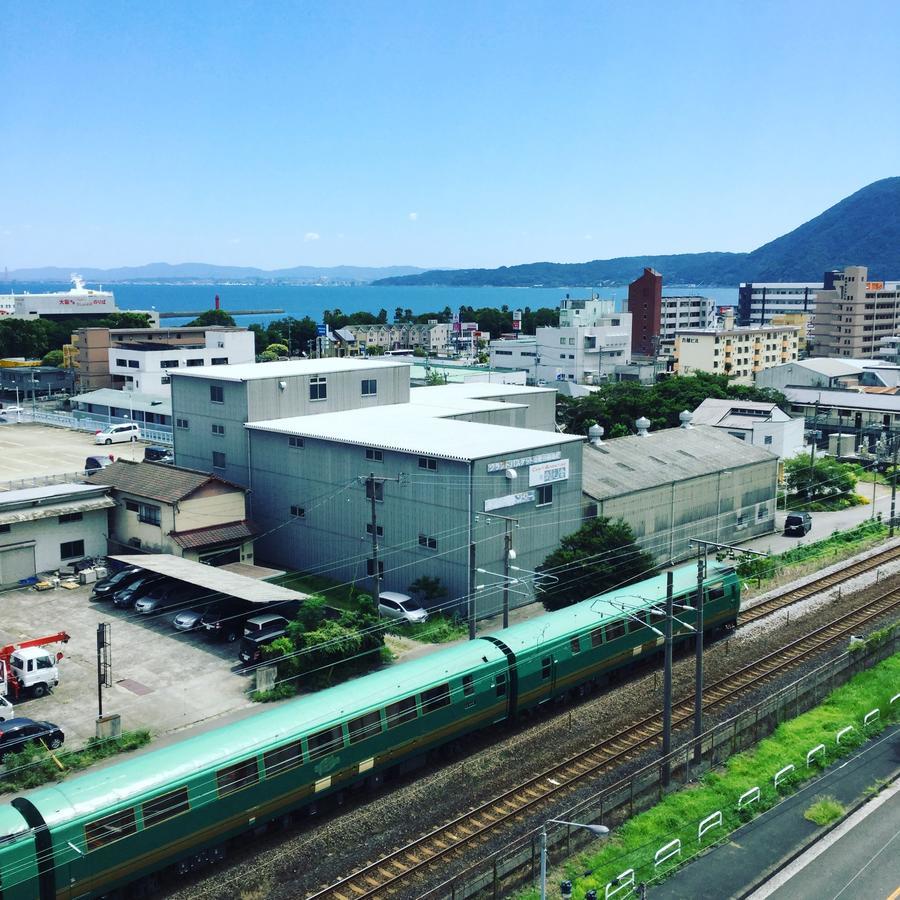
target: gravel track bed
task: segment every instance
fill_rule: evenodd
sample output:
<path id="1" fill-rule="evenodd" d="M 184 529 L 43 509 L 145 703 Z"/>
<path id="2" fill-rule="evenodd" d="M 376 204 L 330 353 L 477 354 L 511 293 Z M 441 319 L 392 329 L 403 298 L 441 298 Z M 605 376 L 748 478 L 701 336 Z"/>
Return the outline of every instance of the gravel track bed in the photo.
<path id="1" fill-rule="evenodd" d="M 511 731 L 495 729 L 466 741 L 461 749 L 438 764 L 393 782 L 389 787 L 366 799 L 364 794 L 353 795 L 350 809 L 338 810 L 300 824 L 287 833 L 259 837 L 244 858 L 237 858 L 165 894 L 177 900 L 242 898 L 246 900 L 286 900 L 306 896 L 365 862 L 375 859 L 589 745 L 591 741 L 612 734 L 661 705 L 662 673 L 657 669 L 594 693 L 581 702 L 560 705 L 527 719 Z M 842 597 L 826 597 L 817 603 L 805 600 L 803 614 L 779 612 L 709 646 L 705 655 L 705 682 L 710 683 L 805 634 L 817 619 L 820 623 L 856 609 L 892 587 L 900 587 L 900 577 L 890 577 L 853 594 L 846 585 Z M 558 809 L 543 806 L 532 827 L 649 760 L 649 756 L 597 782 L 592 788 L 568 793 Z M 676 659 L 673 678 L 675 699 L 692 696 L 694 681 L 693 654 L 682 652 Z M 780 680 L 786 685 L 846 649 L 842 645 L 794 669 Z M 745 708 L 782 685 L 769 682 L 754 695 L 747 695 L 738 706 Z M 509 833 L 493 844 L 479 844 L 478 859 L 510 841 Z M 737 712 L 729 708 L 707 718 L 706 727 Z M 443 879 L 454 872 L 453 865 L 440 873 Z M 458 868 L 475 862 L 470 856 Z"/>

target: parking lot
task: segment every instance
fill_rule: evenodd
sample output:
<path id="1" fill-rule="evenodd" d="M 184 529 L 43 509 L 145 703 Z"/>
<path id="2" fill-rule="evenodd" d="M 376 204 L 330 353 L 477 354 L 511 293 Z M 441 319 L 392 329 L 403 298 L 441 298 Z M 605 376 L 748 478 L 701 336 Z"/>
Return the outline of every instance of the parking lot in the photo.
<path id="1" fill-rule="evenodd" d="M 83 470 L 86 457 L 97 452 L 110 453 L 122 458 L 139 460 L 143 458 L 144 442 L 115 444 L 108 447 L 97 446 L 94 442 L 94 434 L 23 422 L 0 425 L 0 481 L 14 481 L 42 476 L 79 472 Z"/>
<path id="2" fill-rule="evenodd" d="M 238 644 L 212 643 L 201 635 L 176 632 L 170 624 L 175 612 L 143 617 L 130 610 L 117 609 L 109 602 L 90 602 L 91 586 L 80 586 L 70 591 L 62 588 L 41 592 L 26 588 L 0 594 L 0 646 L 65 630 L 72 639 L 61 649 L 65 658 L 59 663 L 60 685 L 48 696 L 15 704 L 17 714 L 55 723 L 64 730 L 68 746 L 78 746 L 94 734 L 98 709 L 96 635 L 98 622 L 111 622 L 112 686 L 103 690 L 103 712 L 120 714 L 123 729 L 150 728 L 154 736 L 241 709 L 256 709 L 245 692 L 253 689 L 254 678 L 241 675 L 236 666 Z"/>

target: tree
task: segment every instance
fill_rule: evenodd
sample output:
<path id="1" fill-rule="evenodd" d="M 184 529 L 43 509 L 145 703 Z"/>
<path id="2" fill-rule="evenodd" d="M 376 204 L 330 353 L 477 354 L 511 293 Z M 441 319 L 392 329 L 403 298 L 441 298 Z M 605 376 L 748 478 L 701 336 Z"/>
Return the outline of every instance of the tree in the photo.
<path id="1" fill-rule="evenodd" d="M 289 353 L 289 349 L 287 345 L 282 343 L 271 343 L 265 348 L 265 352 L 269 352 L 273 353 L 277 356 L 287 356 Z"/>
<path id="2" fill-rule="evenodd" d="M 831 457 L 822 457 L 812 463 L 805 454 L 785 460 L 785 481 L 788 495 L 809 503 L 820 502 L 824 500 L 854 500 L 857 478 L 853 465 L 842 463 Z"/>
<path id="3" fill-rule="evenodd" d="M 236 324 L 235 319 L 224 310 L 220 309 L 211 309 L 202 313 L 195 319 L 188 323 L 186 327 L 232 326 L 233 328 Z"/>
<path id="4" fill-rule="evenodd" d="M 614 587 L 630 583 L 644 577 L 653 566 L 653 557 L 639 548 L 630 525 L 621 520 L 613 521 L 605 517 L 598 517 L 588 521 L 576 532 L 562 539 L 560 547 L 548 556 L 538 570 L 555 576 L 559 581 L 547 587 L 542 596 L 544 607 L 549 610 L 559 609 L 602 593 Z"/>
<path id="5" fill-rule="evenodd" d="M 42 366 L 61 367 L 63 363 L 63 351 L 58 349 L 49 351 L 42 359 Z"/>
<path id="6" fill-rule="evenodd" d="M 447 596 L 447 589 L 442 585 L 439 577 L 434 577 L 423 575 L 408 585 L 408 589 L 412 594 L 417 595 L 424 606 L 429 606 L 435 601 Z"/>

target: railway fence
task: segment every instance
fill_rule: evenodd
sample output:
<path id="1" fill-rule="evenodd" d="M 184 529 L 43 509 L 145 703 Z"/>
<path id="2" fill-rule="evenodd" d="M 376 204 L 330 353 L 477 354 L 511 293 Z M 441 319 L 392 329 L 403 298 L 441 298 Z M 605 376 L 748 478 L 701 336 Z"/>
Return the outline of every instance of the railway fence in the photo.
<path id="1" fill-rule="evenodd" d="M 779 724 L 818 705 L 831 691 L 900 650 L 900 629 L 895 628 L 885 641 L 866 644 L 848 651 L 820 666 L 751 707 L 709 729 L 697 739 L 688 739 L 666 757 L 661 757 L 624 778 L 599 790 L 595 795 L 559 814 L 559 818 L 586 824 L 602 824 L 613 828 L 656 804 L 670 791 L 680 789 L 710 769 L 723 763 L 731 756 L 751 747 L 775 731 Z M 467 868 L 450 879 L 420 894 L 422 900 L 460 900 L 507 897 L 516 889 L 537 885 L 540 871 L 541 831 L 540 827 Z M 592 840 L 583 829 L 564 827 L 547 833 L 548 866 L 563 860 Z M 671 771 L 669 787 L 663 785 L 666 762 Z M 695 763 L 694 752 L 698 741 L 701 748 L 700 761 Z"/>

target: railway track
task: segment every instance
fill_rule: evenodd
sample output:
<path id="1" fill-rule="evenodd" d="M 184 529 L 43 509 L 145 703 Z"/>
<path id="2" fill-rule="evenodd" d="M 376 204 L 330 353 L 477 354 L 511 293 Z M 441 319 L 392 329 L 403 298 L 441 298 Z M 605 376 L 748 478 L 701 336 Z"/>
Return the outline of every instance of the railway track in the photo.
<path id="1" fill-rule="evenodd" d="M 432 867 L 486 843 L 494 834 L 542 806 L 579 786 L 585 781 L 632 759 L 661 742 L 662 713 L 654 713 L 584 751 L 577 754 L 446 824 L 356 871 L 349 876 L 308 896 L 310 900 L 362 900 L 366 898 L 396 896 Z M 893 589 L 861 608 L 840 617 L 704 688 L 704 711 L 733 702 L 748 691 L 794 667 L 826 647 L 846 638 L 862 627 L 900 608 L 900 589 Z M 676 702 L 673 707 L 673 730 L 693 719 L 693 695 Z"/>
<path id="2" fill-rule="evenodd" d="M 786 592 L 740 612 L 739 627 L 749 624 L 830 588 L 841 584 L 859 575 L 877 568 L 882 565 L 900 558 L 900 545 L 876 553 L 864 560 L 859 561 L 808 584 Z"/>

